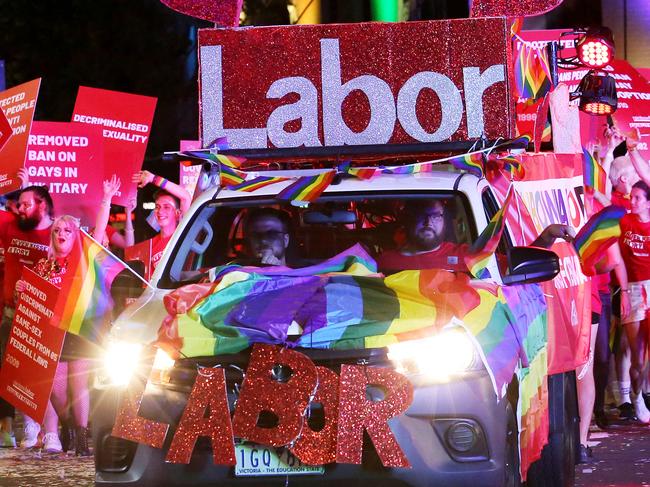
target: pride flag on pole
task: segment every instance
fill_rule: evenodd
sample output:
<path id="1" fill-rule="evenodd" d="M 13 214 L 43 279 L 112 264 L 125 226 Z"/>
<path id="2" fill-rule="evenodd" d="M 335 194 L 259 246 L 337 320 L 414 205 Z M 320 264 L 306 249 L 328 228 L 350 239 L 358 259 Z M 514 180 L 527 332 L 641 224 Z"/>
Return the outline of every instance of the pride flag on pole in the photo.
<path id="1" fill-rule="evenodd" d="M 80 231 L 79 240 L 68 258 L 70 264 L 62 282 L 60 296 L 55 309 L 55 315 L 58 319 L 58 326 L 66 331 L 83 337 L 95 343 L 99 340 L 106 317 L 112 308 L 114 303 L 111 297 L 110 288 L 114 279 L 120 272 L 128 267 L 121 261 L 84 232 Z"/>
<path id="2" fill-rule="evenodd" d="M 588 150 L 583 147 L 583 170 L 584 184 L 585 188 L 590 188 L 603 194 L 606 194 L 606 173 L 602 167 Z"/>
<path id="3" fill-rule="evenodd" d="M 596 263 L 600 260 L 609 246 L 613 244 L 617 240 L 621 233 L 619 221 L 626 213 L 626 209 L 620 206 L 612 205 L 604 208 L 592 216 L 581 229 L 576 236 L 573 243 L 579 256 L 583 272 L 587 275 L 593 275 L 595 272 L 594 268 Z"/>
<path id="4" fill-rule="evenodd" d="M 465 262 L 472 275 L 480 279 L 492 277 L 487 267 L 490 258 L 495 252 L 499 243 L 505 224 L 505 216 L 507 213 L 513 191 L 513 188 L 511 184 L 502 206 L 494 215 L 487 226 L 479 236 L 472 246 L 469 252 L 465 257 Z"/>

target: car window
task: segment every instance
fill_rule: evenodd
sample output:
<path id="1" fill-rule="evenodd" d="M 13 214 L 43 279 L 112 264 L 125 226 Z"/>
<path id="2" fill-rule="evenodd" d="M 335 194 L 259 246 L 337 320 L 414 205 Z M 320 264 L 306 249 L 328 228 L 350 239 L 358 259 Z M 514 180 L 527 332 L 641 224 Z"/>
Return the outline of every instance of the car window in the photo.
<path id="1" fill-rule="evenodd" d="M 347 194 L 323 198 L 305 208 L 279 204 L 277 200 L 256 199 L 210 202 L 198 210 L 191 222 L 184 230 L 160 281 L 161 287 L 175 287 L 205 278 L 208 269 L 233 263 L 246 265 L 247 249 L 244 232 L 244 224 L 247 213 L 256 208 L 269 207 L 287 212 L 290 222 L 290 241 L 286 253 L 288 266 L 303 267 L 319 263 L 357 244 L 361 244 L 371 256 L 378 257 L 386 251 L 399 249 L 405 244 L 407 237 L 404 221 L 405 208 L 434 199 L 444 202 L 447 229 L 445 239 L 460 245 L 470 245 L 476 234 L 474 221 L 470 218 L 469 205 L 462 193 L 440 192 L 414 195 L 381 194 L 370 198 L 354 194 Z"/>

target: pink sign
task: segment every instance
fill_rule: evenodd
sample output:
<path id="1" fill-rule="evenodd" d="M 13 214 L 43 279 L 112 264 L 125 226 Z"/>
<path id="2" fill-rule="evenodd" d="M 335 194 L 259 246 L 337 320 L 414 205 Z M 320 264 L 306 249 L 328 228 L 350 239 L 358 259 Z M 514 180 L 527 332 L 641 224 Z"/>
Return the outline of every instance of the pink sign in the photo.
<path id="1" fill-rule="evenodd" d="M 421 142 L 462 141 L 485 135 L 490 139 L 514 135 L 514 109 L 510 83 L 512 68 L 510 56 L 510 25 L 504 17 L 420 22 L 277 26 L 241 29 L 204 29 L 199 31 L 201 134 L 203 146 L 208 148 L 216 138 L 227 137 L 230 148 L 309 147 L 378 144 L 405 144 Z"/>
<path id="2" fill-rule="evenodd" d="M 3 124 L 0 130 L 2 132 L 1 139 L 6 139 L 0 146 L 0 195 L 20 188 L 21 182 L 17 176 L 18 170 L 23 167 L 28 139 L 33 118 L 40 84 L 40 78 L 9 89 L 0 93 L 0 106 L 9 125 Z"/>
<path id="3" fill-rule="evenodd" d="M 54 208 L 57 215 L 70 214 L 81 219 L 82 225 L 92 227 L 102 198 L 103 154 L 103 141 L 100 129 L 96 127 L 64 122 L 37 122 L 33 123 L 28 145 L 25 166 L 28 172 L 31 184 L 47 186 L 54 202 Z"/>
<path id="4" fill-rule="evenodd" d="M 186 189 L 193 198 L 194 194 L 201 171 L 202 165 L 193 163 L 190 161 L 181 161 L 179 167 L 179 177 L 180 185 Z M 185 151 L 201 149 L 201 145 L 200 141 L 190 140 L 181 140 L 180 147 L 180 151 Z"/>
<path id="5" fill-rule="evenodd" d="M 102 176 L 106 179 L 115 174 L 121 179 L 121 187 L 113 202 L 126 207 L 131 198 L 136 197 L 137 185 L 131 182 L 133 174 L 141 168 L 149 137 L 157 99 L 151 97 L 80 86 L 71 121 L 101 127 L 104 140 L 104 154 L 105 168 Z"/>
<path id="6" fill-rule="evenodd" d="M 59 289 L 27 268 L 24 268 L 21 278 L 26 284 L 26 290 L 20 294 L 0 373 L 0 395 L 17 408 L 27 414 L 39 423 L 43 420 L 60 354 L 65 335 L 65 331 L 51 324 Z"/>

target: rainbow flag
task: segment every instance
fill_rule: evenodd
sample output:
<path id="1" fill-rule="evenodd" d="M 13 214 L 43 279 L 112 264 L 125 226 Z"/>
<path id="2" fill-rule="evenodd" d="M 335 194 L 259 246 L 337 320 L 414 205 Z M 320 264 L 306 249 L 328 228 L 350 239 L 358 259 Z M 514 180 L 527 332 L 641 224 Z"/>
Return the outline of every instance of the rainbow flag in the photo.
<path id="1" fill-rule="evenodd" d="M 489 223 L 474 243 L 465 257 L 465 262 L 472 275 L 479 279 L 492 277 L 487 267 L 490 258 L 495 252 L 499 243 L 505 224 L 505 216 L 507 213 L 513 191 L 513 187 L 511 185 L 501 208 L 495 214 L 492 218 Z"/>
<path id="2" fill-rule="evenodd" d="M 386 167 L 387 168 L 382 169 L 382 172 L 388 174 L 409 174 L 428 173 L 433 171 L 434 167 L 434 162 L 423 162 L 421 163 L 416 163 L 407 165 Z"/>
<path id="3" fill-rule="evenodd" d="M 221 184 L 225 187 L 229 187 L 237 185 L 244 183 L 246 177 L 246 173 L 230 167 L 224 165 L 220 165 L 220 178 Z"/>
<path id="4" fill-rule="evenodd" d="M 351 161 L 345 161 L 337 166 L 337 172 L 350 175 L 355 177 L 359 179 L 366 180 L 370 179 L 376 174 L 377 168 L 359 168 L 351 166 Z"/>
<path id="5" fill-rule="evenodd" d="M 306 269 L 240 268 L 224 269 L 212 284 L 191 285 L 173 292 L 172 301 L 182 300 L 188 312 L 176 315 L 175 308 L 168 308 L 173 320 L 166 319 L 160 329 L 158 344 L 175 353 L 189 357 L 235 353 L 257 342 L 324 349 L 377 348 L 397 342 L 431 336 L 453 321 L 473 336 L 481 348 L 497 394 L 502 395 L 518 366 L 529 366 L 545 337 L 546 309 L 542 288 L 536 285 L 502 287 L 495 284 L 470 279 L 467 274 L 434 269 L 414 271 L 408 270 L 386 277 L 371 272 L 376 268 L 373 260 L 359 245 L 319 266 Z M 298 340 L 288 336 L 292 323 L 299 323 L 303 330 Z"/>
<path id="6" fill-rule="evenodd" d="M 244 181 L 238 184 L 232 185 L 228 189 L 235 191 L 239 191 L 252 192 L 258 189 L 277 183 L 288 180 L 290 178 L 281 177 L 259 176 L 248 181 Z"/>
<path id="7" fill-rule="evenodd" d="M 539 99 L 546 95 L 551 89 L 551 78 L 548 58 L 545 52 L 540 49 L 530 47 L 523 42 L 520 42 L 515 58 L 515 88 L 520 97 L 531 99 Z"/>
<path id="8" fill-rule="evenodd" d="M 607 176 L 604 169 L 602 167 L 588 150 L 583 147 L 583 175 L 585 188 L 590 188 L 603 194 L 606 194 L 606 180 Z"/>
<path id="9" fill-rule="evenodd" d="M 208 160 L 217 163 L 233 168 L 238 169 L 246 160 L 245 158 L 237 156 L 221 154 L 217 152 L 212 152 L 206 153 L 206 151 L 197 151 L 190 150 L 182 152 L 192 157 Z M 217 139 L 214 143 L 218 143 L 222 139 Z"/>
<path id="10" fill-rule="evenodd" d="M 484 158 L 483 153 L 475 153 L 473 154 L 468 154 L 458 157 L 451 158 L 449 161 L 455 168 L 464 170 L 480 178 L 484 176 Z"/>
<path id="11" fill-rule="evenodd" d="M 511 37 L 514 37 L 519 35 L 522 29 L 523 25 L 524 18 L 522 17 L 516 17 L 512 18 L 508 18 L 511 23 L 510 32 Z"/>
<path id="12" fill-rule="evenodd" d="M 303 202 L 314 202 L 331 183 L 336 175 L 336 171 L 332 170 L 313 176 L 305 176 L 298 178 L 298 180 L 281 191 L 276 198 L 280 200 Z"/>
<path id="13" fill-rule="evenodd" d="M 58 300 L 55 309 L 55 315 L 59 320 L 59 327 L 70 333 L 76 334 L 96 343 L 100 340 L 106 320 L 113 306 L 110 289 L 115 276 L 128 267 L 84 232 L 81 230 L 79 240 L 68 259 L 71 264 L 62 282 L 60 295 L 62 299 Z"/>
<path id="14" fill-rule="evenodd" d="M 524 179 L 525 175 L 525 170 L 523 166 L 520 161 L 513 156 L 506 156 L 497 159 L 502 163 L 504 170 L 510 174 L 511 179 L 519 181 Z"/>
<path id="15" fill-rule="evenodd" d="M 595 274 L 594 266 L 602 258 L 608 247 L 616 241 L 621 233 L 619 222 L 622 217 L 628 212 L 621 206 L 612 205 L 604 208 L 592 216 L 579 231 L 574 240 L 573 243 L 580 258 L 581 266 L 584 274 L 589 275 Z"/>

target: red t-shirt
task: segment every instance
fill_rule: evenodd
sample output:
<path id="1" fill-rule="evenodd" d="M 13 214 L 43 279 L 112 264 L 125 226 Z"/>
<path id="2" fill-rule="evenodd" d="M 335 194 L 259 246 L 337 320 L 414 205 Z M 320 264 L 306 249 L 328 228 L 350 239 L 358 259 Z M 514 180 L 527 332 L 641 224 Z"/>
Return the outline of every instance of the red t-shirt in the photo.
<path id="1" fill-rule="evenodd" d="M 398 250 L 391 250 L 383 252 L 377 259 L 378 269 L 388 271 L 430 269 L 444 269 L 458 271 L 468 271 L 464 258 L 467 252 L 467 245 L 448 242 L 443 242 L 438 248 L 431 251 L 410 255 L 404 255 Z"/>
<path id="2" fill-rule="evenodd" d="M 14 291 L 16 282 L 20 279 L 23 266 L 31 268 L 42 258 L 46 258 L 49 247 L 50 237 L 50 228 L 39 230 L 22 231 L 18 226 L 16 216 L 8 212 L 9 217 L 3 214 L 0 226 L 0 241 L 5 250 L 4 262 L 5 268 L 3 287 L 3 305 L 14 307 Z"/>
<path id="3" fill-rule="evenodd" d="M 626 195 L 618 191 L 614 190 L 611 194 L 611 199 L 612 205 L 623 206 L 628 212 L 632 210 L 631 209 L 630 194 Z"/>
<path id="4" fill-rule="evenodd" d="M 163 238 L 160 233 L 151 239 L 152 244 L 151 247 L 151 272 L 153 273 L 164 252 L 165 249 L 171 237 Z"/>
<path id="5" fill-rule="evenodd" d="M 628 280 L 631 282 L 637 282 L 650 279 L 650 222 L 641 222 L 637 215 L 629 213 L 623 216 L 620 221 L 621 233 L 619 240 L 622 255 L 628 274 Z"/>

